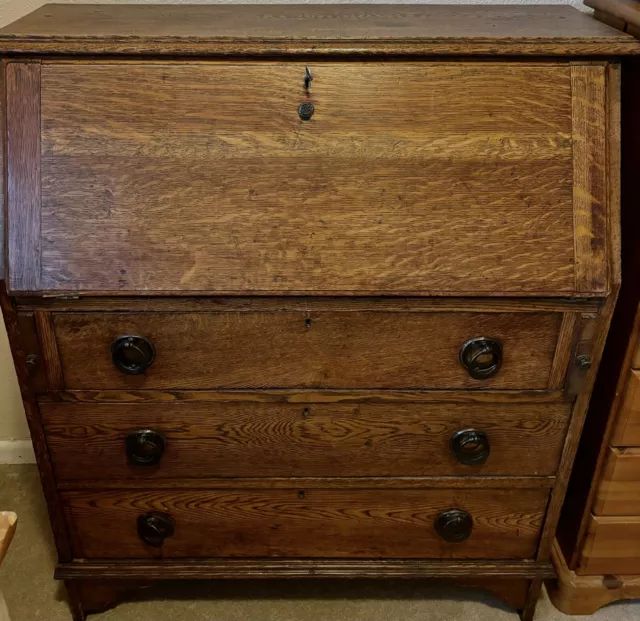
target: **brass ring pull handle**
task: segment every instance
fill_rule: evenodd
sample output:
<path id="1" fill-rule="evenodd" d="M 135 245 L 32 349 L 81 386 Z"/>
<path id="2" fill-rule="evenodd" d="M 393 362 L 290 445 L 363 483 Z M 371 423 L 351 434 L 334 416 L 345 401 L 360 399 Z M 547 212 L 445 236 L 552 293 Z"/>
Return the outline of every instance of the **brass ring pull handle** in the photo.
<path id="1" fill-rule="evenodd" d="M 175 529 L 174 521 L 169 514 L 158 512 L 150 512 L 138 517 L 137 522 L 137 531 L 138 535 L 143 542 L 152 547 L 160 548 L 166 539 L 174 535 Z"/>
<path id="2" fill-rule="evenodd" d="M 460 463 L 471 466 L 484 464 L 490 456 L 490 445 L 488 435 L 483 431 L 472 429 L 459 430 L 451 436 L 450 446 L 451 450 Z"/>
<path id="3" fill-rule="evenodd" d="M 130 375 L 139 375 L 144 373 L 153 363 L 155 359 L 155 349 L 152 343 L 144 337 L 132 335 L 124 335 L 116 338 L 111 345 L 111 354 L 113 362 L 117 369 L 121 372 Z"/>
<path id="4" fill-rule="evenodd" d="M 473 525 L 473 521 L 470 515 L 465 511 L 458 509 L 450 509 L 440 513 L 437 517 L 434 524 L 437 534 L 444 540 L 450 543 L 459 543 L 468 539 L 472 532 Z"/>
<path id="5" fill-rule="evenodd" d="M 139 466 L 153 466 L 158 464 L 161 460 L 165 451 L 167 442 L 165 437 L 160 433 L 150 429 L 142 429 L 128 435 L 125 441 L 125 447 L 127 458 L 132 465 Z"/>
<path id="6" fill-rule="evenodd" d="M 461 364 L 473 379 L 487 379 L 496 375 L 501 368 L 503 357 L 503 351 L 501 343 L 494 339 L 478 337 L 469 340 L 463 344 L 460 350 L 459 359 Z"/>

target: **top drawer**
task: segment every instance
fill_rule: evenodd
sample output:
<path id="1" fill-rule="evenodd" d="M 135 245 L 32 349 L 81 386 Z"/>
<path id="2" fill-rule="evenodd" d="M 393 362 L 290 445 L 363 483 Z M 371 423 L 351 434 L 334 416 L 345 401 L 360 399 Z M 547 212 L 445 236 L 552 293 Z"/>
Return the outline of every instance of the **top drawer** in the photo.
<path id="1" fill-rule="evenodd" d="M 469 295 L 600 295 L 608 291 L 606 199 L 605 66 L 562 63 L 333 63 L 314 61 L 310 89 L 304 89 L 305 64 L 261 62 L 74 62 L 6 63 L 9 286 L 13 293 L 32 291 L 266 293 Z M 313 103 L 311 120 L 302 120 L 299 106 Z"/>

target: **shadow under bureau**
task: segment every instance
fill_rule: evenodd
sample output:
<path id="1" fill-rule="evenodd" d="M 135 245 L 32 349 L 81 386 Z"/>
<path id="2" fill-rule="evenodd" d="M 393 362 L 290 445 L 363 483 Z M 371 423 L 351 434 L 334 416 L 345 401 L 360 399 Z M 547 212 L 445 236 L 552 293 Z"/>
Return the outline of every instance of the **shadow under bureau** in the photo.
<path id="1" fill-rule="evenodd" d="M 531 620 L 543 579 L 551 576 L 551 543 L 619 285 L 619 55 L 640 53 L 638 41 L 565 7 L 313 6 L 49 6 L 0 31 L 3 71 L 4 158 L 7 266 L 2 304 L 59 554 L 57 577 L 66 581 L 75 620 L 106 607 L 125 589 L 159 579 L 251 577 L 419 577 L 454 580 L 494 592 Z"/>

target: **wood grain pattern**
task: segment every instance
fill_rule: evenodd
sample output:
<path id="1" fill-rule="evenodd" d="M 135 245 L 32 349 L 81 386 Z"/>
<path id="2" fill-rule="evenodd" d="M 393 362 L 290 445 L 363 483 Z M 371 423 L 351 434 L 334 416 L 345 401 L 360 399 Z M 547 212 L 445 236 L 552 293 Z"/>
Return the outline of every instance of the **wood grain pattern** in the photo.
<path id="1" fill-rule="evenodd" d="M 584 315 L 581 322 L 576 347 L 574 362 L 577 366 L 577 356 L 585 351 L 591 362 L 591 367 L 584 375 L 580 391 L 577 395 L 562 454 L 555 486 L 551 494 L 546 517 L 537 554 L 537 560 L 544 561 L 550 558 L 553 541 L 560 517 L 563 503 L 585 420 L 590 399 L 596 377 L 596 373 L 602 357 L 619 289 L 619 282 L 614 282 L 614 290 L 606 300 L 602 313 L 596 316 Z M 611 252 L 619 252 L 619 248 L 612 243 Z"/>
<path id="2" fill-rule="evenodd" d="M 611 439 L 612 446 L 620 447 L 629 446 L 640 446 L 640 371 L 632 370 L 628 372 L 628 378 L 626 386 L 624 390 L 624 396 L 617 415 L 617 421 Z"/>
<path id="3" fill-rule="evenodd" d="M 69 391 L 51 392 L 39 397 L 40 402 L 101 403 L 143 403 L 226 402 L 281 403 L 299 404 L 318 403 L 376 403 L 393 405 L 395 403 L 443 403 L 474 404 L 478 403 L 531 404 L 549 403 L 553 405 L 559 402 L 572 403 L 562 391 L 481 390 L 483 391 L 447 390 L 428 391 L 422 390 L 301 390 L 273 389 L 245 390 L 234 390 L 209 391 L 205 390 L 187 391 L 165 390 L 161 391 L 139 390 Z"/>
<path id="4" fill-rule="evenodd" d="M 116 291 L 132 293 L 205 291 L 227 293 L 269 292 L 512 295 L 568 295 L 574 292 L 571 115 L 571 80 L 568 66 L 485 63 L 321 63 L 310 66 L 315 76 L 309 94 L 303 90 L 303 63 L 244 63 L 133 64 L 60 63 L 43 65 L 42 85 L 42 211 L 43 289 L 50 291 Z M 297 106 L 310 98 L 317 110 L 310 123 L 299 120 Z M 260 94 L 255 104 L 246 104 L 246 83 Z M 518 91 L 517 101 L 503 94 Z"/>
<path id="5" fill-rule="evenodd" d="M 610 447 L 607 462 L 601 476 L 593 509 L 594 514 L 607 516 L 624 515 L 640 515 L 640 448 L 619 449 Z"/>
<path id="6" fill-rule="evenodd" d="M 65 519 L 57 488 L 43 429 L 37 402 L 30 383 L 29 373 L 26 363 L 26 354 L 20 332 L 20 325 L 15 307 L 7 293 L 4 281 L 0 281 L 0 306 L 10 345 L 13 359 L 39 472 L 59 560 L 61 562 L 67 562 L 71 560 L 71 547 Z"/>
<path id="7" fill-rule="evenodd" d="M 22 349 L 28 377 L 29 386 L 32 392 L 37 395 L 46 393 L 49 389 L 49 385 L 46 373 L 35 323 L 34 314 L 30 312 L 18 312 L 16 317 L 18 329 L 22 344 Z"/>
<path id="8" fill-rule="evenodd" d="M 571 356 L 573 352 L 573 346 L 576 335 L 576 330 L 579 320 L 579 313 L 565 313 L 559 333 L 553 365 L 549 380 L 549 387 L 553 389 L 561 389 L 564 387 Z"/>
<path id="9" fill-rule="evenodd" d="M 574 158 L 573 174 L 575 265 L 576 289 L 583 292 L 608 292 L 607 205 L 607 120 L 605 66 L 573 63 L 571 67 L 571 79 Z"/>
<path id="10" fill-rule="evenodd" d="M 547 389 L 562 314 L 549 313 L 513 314 L 434 313 L 416 314 L 301 312 L 297 313 L 260 313 L 108 314 L 54 313 L 54 326 L 67 389 L 81 389 L 310 388 L 394 388 Z M 459 349 L 467 340 L 479 336 L 497 338 L 503 343 L 504 359 L 502 367 L 495 377 L 485 380 L 473 380 L 458 362 Z M 156 360 L 143 376 L 128 376 L 119 372 L 112 362 L 110 348 L 112 340 L 123 334 L 138 334 L 149 339 L 156 347 Z"/>
<path id="11" fill-rule="evenodd" d="M 115 478 L 152 479 L 201 477 L 333 476 L 524 475 L 554 475 L 557 467 L 570 411 L 569 404 L 527 406 L 438 404 L 350 405 L 311 404 L 303 406 L 293 404 L 275 405 L 236 403 L 218 403 L 171 405 L 141 404 L 121 405 L 43 404 L 40 407 L 58 481 Z M 158 467 L 133 467 L 128 464 L 124 448 L 125 439 L 132 431 L 149 428 L 163 434 L 167 440 L 167 448 Z M 484 431 L 489 437 L 491 455 L 483 466 L 465 466 L 458 461 L 449 446 L 452 434 L 469 427 Z"/>
<path id="12" fill-rule="evenodd" d="M 607 574 L 640 574 L 640 517 L 627 517 L 591 516 L 587 539 L 584 546 L 576 573 L 580 575 Z"/>
<path id="13" fill-rule="evenodd" d="M 5 171 L 7 251 L 7 281 L 9 290 L 37 290 L 40 286 L 41 264 L 41 219 L 40 104 L 40 88 L 41 68 L 38 62 L 10 62 L 3 64 L 5 108 Z"/>
<path id="14" fill-rule="evenodd" d="M 51 313 L 46 311 L 39 311 L 34 314 L 35 323 L 42 356 L 42 361 L 47 379 L 48 388 L 53 391 L 65 389 L 63 373 L 58 353 Z"/>
<path id="15" fill-rule="evenodd" d="M 640 297 L 640 289 L 636 285 L 640 272 L 640 256 L 636 233 L 640 224 L 640 214 L 637 209 L 637 185 L 635 178 L 640 162 L 640 118 L 637 113 L 640 99 L 640 66 L 635 62 L 625 63 L 621 105 L 621 114 L 624 131 L 621 136 L 621 199 L 610 205 L 614 211 L 621 202 L 622 237 L 624 242 L 621 246 L 622 284 L 591 402 L 566 498 L 557 535 L 560 546 L 570 568 L 576 568 L 588 525 L 600 475 L 604 466 L 615 421 L 627 380 L 625 369 L 629 368 L 634 346 L 640 331 L 640 315 L 636 316 Z M 610 164 L 616 158 L 608 157 Z M 615 244 L 617 236 L 611 236 Z M 615 184 L 609 184 L 612 191 Z M 616 218 L 611 218 L 612 226 Z"/>
<path id="16" fill-rule="evenodd" d="M 319 5 L 289 6 L 110 6 L 66 6 L 48 5 L 4 29 L 0 34 L 1 52 L 77 54 L 171 54 L 176 55 L 300 53 L 322 55 L 329 53 L 373 54 L 380 53 L 434 55 L 500 54 L 517 55 L 606 55 L 638 53 L 638 46 L 632 38 L 596 22 L 568 7 L 550 6 L 515 7 L 493 6 L 324 6 Z"/>
<path id="17" fill-rule="evenodd" d="M 105 562 L 84 560 L 75 562 L 58 564 L 55 575 L 57 579 L 108 578 L 121 579 L 139 578 L 141 574 L 150 579 L 200 579 L 207 578 L 218 579 L 250 577 L 255 579 L 268 578 L 422 578 L 437 578 L 458 579 L 470 576 L 510 580 L 515 578 L 550 577 L 554 575 L 553 569 L 549 563 L 543 564 L 526 561 L 493 561 L 382 559 L 371 560 L 361 559 L 249 559 L 230 559 L 209 559 L 145 561 L 140 560 L 135 562 L 112 560 Z"/>
<path id="18" fill-rule="evenodd" d="M 262 478 L 254 476 L 242 478 L 223 478 L 157 479 L 153 481 L 153 489 L 158 490 L 179 490 L 187 487 L 192 490 L 210 490 L 228 489 L 231 480 L 235 489 L 291 489 L 292 485 L 306 489 L 398 489 L 460 489 L 464 490 L 481 489 L 526 489 L 549 490 L 553 488 L 556 477 L 548 476 L 525 477 L 505 476 L 454 477 L 450 476 L 408 477 L 277 477 Z M 139 480 L 110 478 L 101 480 L 99 484 L 100 490 L 148 489 L 149 483 L 144 479 Z M 96 481 L 87 480 L 72 480 L 58 482 L 58 490 L 96 490 Z"/>
<path id="19" fill-rule="evenodd" d="M 186 312 L 190 311 L 213 312 L 336 311 L 369 311 L 373 310 L 389 312 L 454 312 L 462 309 L 468 312 L 598 312 L 603 304 L 601 299 L 579 298 L 475 298 L 383 297 L 362 297 L 262 296 L 246 297 L 242 296 L 224 297 L 217 296 L 179 297 L 135 297 L 114 295 L 109 298 L 77 295 L 69 299 L 66 295 L 64 299 L 45 297 L 20 297 L 15 300 L 19 310 L 29 311 L 40 310 L 85 312 L 107 311 L 114 312 Z"/>
<path id="20" fill-rule="evenodd" d="M 72 525 L 75 558 L 271 557 L 378 558 L 504 559 L 530 558 L 534 555 L 548 495 L 542 490 L 475 490 L 469 491 L 425 490 L 277 490 L 240 492 L 231 490 L 163 492 L 145 491 L 69 491 L 63 493 L 65 509 Z M 136 534 L 136 520 L 139 515 L 152 510 L 169 512 L 176 522 L 175 535 L 165 541 L 162 549 L 152 549 L 142 543 Z M 435 532 L 433 523 L 439 512 L 453 507 L 463 508 L 474 517 L 474 530 L 468 540 L 457 544 L 445 543 Z"/>
<path id="21" fill-rule="evenodd" d="M 547 589 L 551 600 L 556 608 L 568 615 L 592 615 L 601 607 L 618 600 L 640 598 L 640 576 L 628 576 L 607 574 L 590 576 L 578 575 L 568 567 L 562 551 L 556 541 L 553 551 L 553 561 L 558 575 L 557 580 L 551 580 L 547 582 Z"/>

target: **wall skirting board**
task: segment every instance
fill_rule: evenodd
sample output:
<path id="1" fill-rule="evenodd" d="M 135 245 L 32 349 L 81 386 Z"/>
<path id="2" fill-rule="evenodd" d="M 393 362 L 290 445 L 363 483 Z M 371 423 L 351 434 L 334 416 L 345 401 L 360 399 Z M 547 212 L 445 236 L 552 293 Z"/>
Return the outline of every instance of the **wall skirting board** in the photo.
<path id="1" fill-rule="evenodd" d="M 30 464 L 35 463 L 35 456 L 33 450 L 32 444 L 30 440 L 0 440 L 0 464 Z"/>

